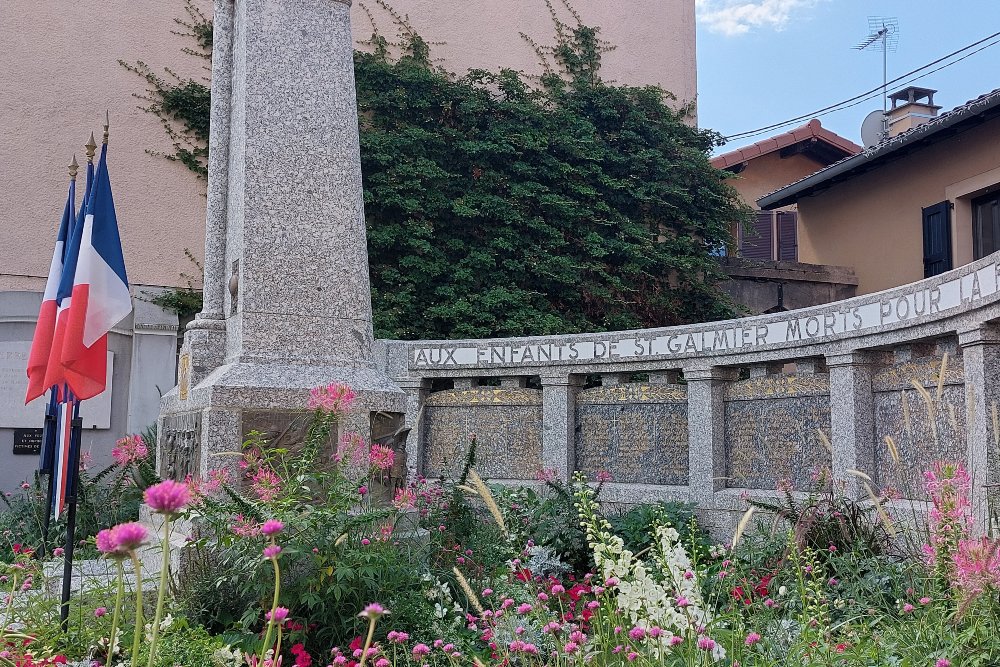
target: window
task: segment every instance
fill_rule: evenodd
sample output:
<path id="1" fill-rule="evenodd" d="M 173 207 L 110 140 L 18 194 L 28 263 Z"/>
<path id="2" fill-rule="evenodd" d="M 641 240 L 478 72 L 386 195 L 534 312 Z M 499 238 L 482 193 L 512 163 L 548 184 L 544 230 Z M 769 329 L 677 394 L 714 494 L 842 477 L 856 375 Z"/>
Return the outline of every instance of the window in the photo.
<path id="1" fill-rule="evenodd" d="M 1000 249 L 1000 191 L 972 200 L 973 238 L 973 247 L 974 259 L 980 259 Z"/>
<path id="2" fill-rule="evenodd" d="M 742 258 L 769 261 L 797 261 L 797 214 L 793 211 L 758 211 L 750 229 L 739 229 L 739 254 Z"/>

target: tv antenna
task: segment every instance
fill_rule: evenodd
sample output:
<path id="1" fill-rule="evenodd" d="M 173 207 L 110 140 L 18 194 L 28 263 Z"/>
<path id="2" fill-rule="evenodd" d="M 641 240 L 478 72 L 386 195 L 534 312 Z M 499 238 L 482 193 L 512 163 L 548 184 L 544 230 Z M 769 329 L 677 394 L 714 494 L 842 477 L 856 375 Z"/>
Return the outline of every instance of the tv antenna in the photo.
<path id="1" fill-rule="evenodd" d="M 898 46 L 899 27 L 898 18 L 894 17 L 868 17 L 869 35 L 853 48 L 857 50 L 874 50 L 882 53 L 883 67 L 883 84 L 882 139 L 888 136 L 887 73 L 887 53 L 891 51 L 895 52 Z"/>

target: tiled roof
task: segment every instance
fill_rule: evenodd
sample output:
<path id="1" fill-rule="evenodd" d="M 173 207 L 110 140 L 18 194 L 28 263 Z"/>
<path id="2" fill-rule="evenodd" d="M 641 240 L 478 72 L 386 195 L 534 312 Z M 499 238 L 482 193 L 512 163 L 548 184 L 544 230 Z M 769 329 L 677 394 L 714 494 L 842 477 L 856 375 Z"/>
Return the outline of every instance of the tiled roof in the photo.
<path id="1" fill-rule="evenodd" d="M 845 158 L 764 196 L 756 201 L 762 209 L 772 209 L 795 202 L 799 197 L 811 194 L 814 189 L 838 177 L 842 180 L 862 171 L 867 171 L 882 161 L 898 155 L 897 151 L 920 142 L 930 142 L 943 138 L 941 131 L 961 123 L 969 124 L 986 120 L 985 113 L 991 110 L 990 118 L 1000 110 L 1000 87 L 965 103 L 924 123 L 883 141 L 854 155 Z"/>
<path id="2" fill-rule="evenodd" d="M 742 148 L 722 154 L 711 159 L 711 164 L 718 169 L 726 169 L 730 167 L 798 143 L 814 139 L 822 141 L 839 150 L 850 155 L 860 152 L 862 148 L 849 140 L 823 127 L 818 119 L 812 119 L 808 123 L 787 132 L 773 136 Z"/>

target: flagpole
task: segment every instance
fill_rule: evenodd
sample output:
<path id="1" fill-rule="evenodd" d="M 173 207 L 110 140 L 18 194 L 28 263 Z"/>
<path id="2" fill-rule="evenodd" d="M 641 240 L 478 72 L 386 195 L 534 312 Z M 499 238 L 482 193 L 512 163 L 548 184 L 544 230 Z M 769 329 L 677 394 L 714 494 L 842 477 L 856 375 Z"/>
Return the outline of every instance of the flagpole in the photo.
<path id="1" fill-rule="evenodd" d="M 40 459 L 39 474 L 47 477 L 47 485 L 42 526 L 42 538 L 38 553 L 39 560 L 44 559 L 48 546 L 50 525 L 52 516 L 55 485 L 54 462 L 58 432 L 58 417 L 59 411 L 58 386 L 54 385 L 50 389 L 50 397 L 46 412 L 43 428 L 42 449 Z M 75 193 L 74 186 L 79 170 L 79 166 L 75 153 L 68 168 L 71 184 L 71 193 Z M 75 200 L 71 205 L 71 212 L 75 207 Z"/>
<path id="2" fill-rule="evenodd" d="M 82 431 L 82 420 L 79 415 L 80 402 L 68 396 L 66 405 L 73 404 L 73 415 L 71 426 L 69 468 L 67 474 L 66 500 L 68 507 L 66 540 L 64 548 L 64 562 L 60 609 L 60 621 L 63 632 L 68 630 L 69 603 L 71 592 L 73 559 L 75 543 L 75 535 L 79 480 L 80 455 Z"/>
<path id="3" fill-rule="evenodd" d="M 50 399 L 47 405 L 43 429 L 42 446 L 39 469 L 39 474 L 45 476 L 47 480 L 47 488 L 44 505 L 41 542 L 38 551 L 38 560 L 44 560 L 48 544 L 54 488 L 54 464 L 53 457 L 57 435 L 57 421 L 58 407 L 56 387 L 52 387 Z"/>

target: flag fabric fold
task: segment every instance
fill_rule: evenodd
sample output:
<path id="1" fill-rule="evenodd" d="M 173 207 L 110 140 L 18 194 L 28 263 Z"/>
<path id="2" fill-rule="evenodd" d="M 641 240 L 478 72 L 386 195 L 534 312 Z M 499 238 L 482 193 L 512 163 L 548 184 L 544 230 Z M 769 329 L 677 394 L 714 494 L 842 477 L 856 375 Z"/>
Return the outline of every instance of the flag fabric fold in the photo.
<path id="1" fill-rule="evenodd" d="M 92 192 L 87 202 L 77 253 L 60 361 L 65 370 L 66 381 L 78 401 L 98 395 L 105 390 L 107 379 L 107 333 L 133 311 L 107 165 L 107 144 L 102 149 Z"/>
<path id="2" fill-rule="evenodd" d="M 62 271 L 55 298 L 56 308 L 55 325 L 43 382 L 44 387 L 55 387 L 61 401 L 65 400 L 63 388 L 69 381 L 67 370 L 62 361 L 62 354 L 65 340 L 75 272 L 77 266 L 84 219 L 87 203 L 92 193 L 94 176 L 94 165 L 88 162 L 85 193 L 79 213 L 73 216 L 66 241 Z"/>
<path id="3" fill-rule="evenodd" d="M 41 395 L 51 386 L 44 381 L 51 352 L 58 308 L 57 293 L 62 276 L 68 238 L 75 215 L 75 177 L 70 183 L 68 196 L 58 231 L 42 301 L 30 350 L 27 367 L 28 387 L 25 400 L 25 405 Z"/>

